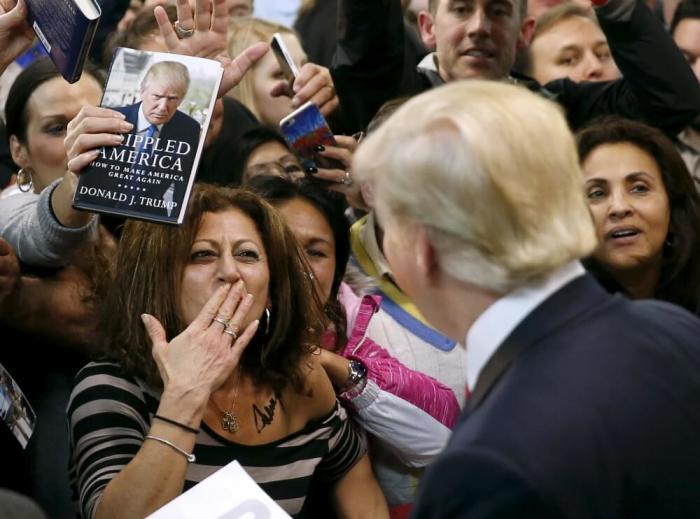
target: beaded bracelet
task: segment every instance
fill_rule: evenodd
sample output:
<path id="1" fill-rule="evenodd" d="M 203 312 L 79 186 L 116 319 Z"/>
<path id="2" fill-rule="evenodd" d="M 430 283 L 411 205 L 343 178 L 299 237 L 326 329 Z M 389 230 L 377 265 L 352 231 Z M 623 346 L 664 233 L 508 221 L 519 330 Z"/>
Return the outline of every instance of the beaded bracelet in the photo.
<path id="1" fill-rule="evenodd" d="M 169 418 L 156 414 L 154 418 L 179 427 L 184 430 L 186 430 L 195 434 L 199 434 L 199 430 Z"/>
<path id="2" fill-rule="evenodd" d="M 170 447 L 185 457 L 189 463 L 195 463 L 196 459 L 195 455 L 187 452 L 176 445 L 170 441 L 162 438 L 151 435 L 146 435 L 145 438 L 148 439 L 160 442 Z"/>

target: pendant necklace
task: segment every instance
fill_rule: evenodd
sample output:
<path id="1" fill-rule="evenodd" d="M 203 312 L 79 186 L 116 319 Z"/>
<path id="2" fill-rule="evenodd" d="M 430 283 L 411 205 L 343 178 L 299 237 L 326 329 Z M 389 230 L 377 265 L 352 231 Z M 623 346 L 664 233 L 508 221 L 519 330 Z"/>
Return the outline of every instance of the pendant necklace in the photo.
<path id="1" fill-rule="evenodd" d="M 233 399 L 229 411 L 223 410 L 211 397 L 211 400 L 220 413 L 222 413 L 221 422 L 222 429 L 233 434 L 237 433 L 240 427 L 239 421 L 234 411 L 237 397 L 240 374 L 240 367 L 237 371 L 236 383 L 234 389 Z"/>

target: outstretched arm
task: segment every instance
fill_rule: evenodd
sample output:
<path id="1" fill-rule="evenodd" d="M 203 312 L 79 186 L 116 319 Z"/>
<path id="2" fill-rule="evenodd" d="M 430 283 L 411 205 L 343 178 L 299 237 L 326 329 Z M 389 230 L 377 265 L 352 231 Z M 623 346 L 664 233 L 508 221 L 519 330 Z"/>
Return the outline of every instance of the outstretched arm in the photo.
<path id="1" fill-rule="evenodd" d="M 34 38 L 34 34 L 27 22 L 27 8 L 24 0 L 0 0 L 0 75 L 9 64 L 23 52 L 29 48 Z"/>
<path id="2" fill-rule="evenodd" d="M 700 112 L 700 89 L 697 81 L 680 51 L 661 23 L 641 0 L 611 0 L 605 5 L 595 9 L 601 26 L 607 38 L 615 61 L 624 78 L 611 82 L 577 84 L 569 80 L 558 80 L 547 84 L 546 88 L 560 94 L 562 102 L 566 107 L 572 127 L 576 129 L 597 116 L 612 114 L 639 120 L 661 129 L 673 137 L 689 124 Z"/>
<path id="3" fill-rule="evenodd" d="M 331 68 L 331 72 L 343 111 L 347 131 L 357 132 L 364 129 L 380 107 L 386 102 L 401 95 L 401 85 L 404 66 L 404 45 L 405 31 L 400 0 L 339 0 L 338 12 L 339 18 L 338 43 Z"/>

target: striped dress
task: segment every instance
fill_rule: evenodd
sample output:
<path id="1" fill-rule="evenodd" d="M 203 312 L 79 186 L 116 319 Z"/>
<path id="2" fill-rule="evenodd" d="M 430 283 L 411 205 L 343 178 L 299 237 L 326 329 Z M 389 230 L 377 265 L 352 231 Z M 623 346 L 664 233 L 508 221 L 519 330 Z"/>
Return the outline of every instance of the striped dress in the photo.
<path id="1" fill-rule="evenodd" d="M 72 489 L 82 517 L 93 518 L 104 488 L 129 462 L 139 451 L 159 403 L 159 395 L 139 380 L 125 375 L 116 363 L 90 363 L 79 372 L 67 409 L 71 443 L 70 474 Z M 304 429 L 275 442 L 254 446 L 240 445 L 221 437 L 203 423 L 194 448 L 197 462 L 188 465 L 184 490 L 188 489 L 235 459 L 240 463 L 265 492 L 293 517 L 307 517 L 303 508 L 312 475 L 332 484 L 343 477 L 365 452 L 364 443 L 352 426 L 343 408 L 337 404 L 327 415 L 308 424 Z"/>

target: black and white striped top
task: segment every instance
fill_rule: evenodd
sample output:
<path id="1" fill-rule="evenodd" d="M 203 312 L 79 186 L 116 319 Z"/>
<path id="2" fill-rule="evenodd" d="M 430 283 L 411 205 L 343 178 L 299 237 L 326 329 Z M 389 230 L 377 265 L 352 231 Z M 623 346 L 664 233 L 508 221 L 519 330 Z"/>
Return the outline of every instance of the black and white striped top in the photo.
<path id="1" fill-rule="evenodd" d="M 104 488 L 129 462 L 138 452 L 150 427 L 150 422 L 157 409 L 159 395 L 140 380 L 124 375 L 119 366 L 111 363 L 90 363 L 78 373 L 67 411 L 71 438 L 70 475 L 74 498 L 79 503 L 81 517 L 92 518 Z M 185 491 L 235 459 L 239 462 L 264 491 L 293 517 L 304 517 L 303 507 L 312 475 L 320 476 L 324 482 L 332 483 L 340 479 L 359 459 L 365 452 L 363 440 L 353 428 L 343 408 L 337 404 L 327 416 L 310 423 L 302 430 L 275 442 L 254 446 L 240 445 L 222 438 L 203 423 L 195 444 L 196 463 L 189 464 L 186 474 Z"/>

